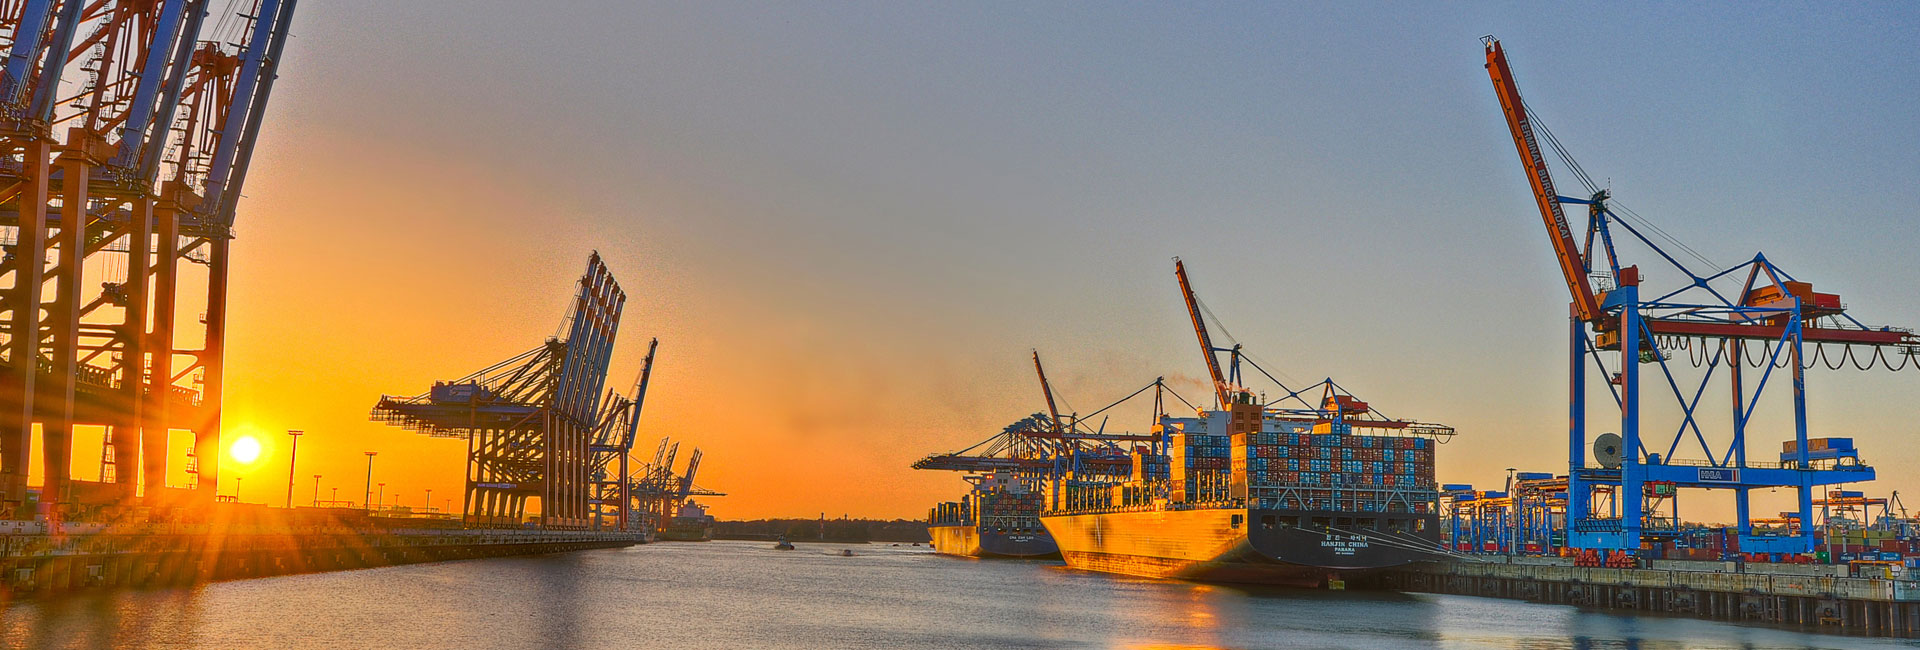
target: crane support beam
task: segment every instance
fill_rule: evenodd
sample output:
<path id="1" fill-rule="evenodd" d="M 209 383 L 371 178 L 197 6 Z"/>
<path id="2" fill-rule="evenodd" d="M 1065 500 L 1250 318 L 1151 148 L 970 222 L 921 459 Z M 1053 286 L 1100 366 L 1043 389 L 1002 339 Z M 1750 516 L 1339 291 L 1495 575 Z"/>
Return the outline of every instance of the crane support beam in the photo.
<path id="1" fill-rule="evenodd" d="M 1030 432 L 1022 434 L 1030 438 L 1045 439 L 1106 441 L 1127 442 L 1156 442 L 1160 437 L 1156 434 L 1097 433 L 1075 432 L 1056 433 L 1042 432 Z"/>
<path id="2" fill-rule="evenodd" d="M 1765 340 L 1778 341 L 1787 335 L 1787 326 L 1741 324 L 1649 319 L 1646 323 L 1648 330 L 1655 335 L 1697 336 L 1715 338 Z M 1800 329 L 1803 342 L 1878 345 L 1917 345 L 1920 341 L 1912 333 L 1899 330 L 1866 330 L 1808 327 Z"/>
<path id="3" fill-rule="evenodd" d="M 1538 207 L 1551 239 L 1578 318 L 1591 324 L 1605 318 L 1587 278 L 1587 269 L 1560 202 L 1499 40 L 1490 38 L 1486 39 L 1486 67 L 1501 105 L 1519 156 L 1528 176 Z"/>

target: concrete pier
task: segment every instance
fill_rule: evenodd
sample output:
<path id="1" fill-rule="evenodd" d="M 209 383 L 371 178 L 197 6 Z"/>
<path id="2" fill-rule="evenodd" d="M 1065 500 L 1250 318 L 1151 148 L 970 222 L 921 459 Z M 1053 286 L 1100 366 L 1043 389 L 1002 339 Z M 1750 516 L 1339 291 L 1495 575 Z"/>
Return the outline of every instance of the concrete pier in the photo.
<path id="1" fill-rule="evenodd" d="M 1806 628 L 1848 634 L 1902 637 L 1920 636 L 1920 580 L 1848 577 L 1845 565 L 1741 564 L 1731 562 L 1647 561 L 1639 568 L 1578 567 L 1568 558 L 1491 557 L 1477 560 L 1426 563 L 1377 576 L 1375 586 L 1388 589 L 1505 598 L 1600 609 L 1621 610 Z"/>
<path id="2" fill-rule="evenodd" d="M 319 526 L 305 529 L 282 526 L 223 526 L 219 524 L 149 524 L 126 526 L 84 523 L 0 522 L 0 599 L 45 595 L 87 588 L 159 586 L 460 559 L 524 555 L 631 546 L 643 540 L 637 533 L 508 529 L 418 528 L 399 526 Z"/>

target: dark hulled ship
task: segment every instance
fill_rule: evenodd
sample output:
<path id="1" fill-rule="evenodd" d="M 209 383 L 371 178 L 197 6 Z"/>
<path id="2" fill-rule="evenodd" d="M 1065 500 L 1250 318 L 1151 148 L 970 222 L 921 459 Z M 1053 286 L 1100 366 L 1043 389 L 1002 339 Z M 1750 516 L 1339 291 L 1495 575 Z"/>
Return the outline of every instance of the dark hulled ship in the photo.
<path id="1" fill-rule="evenodd" d="M 930 512 L 929 531 L 935 551 L 942 554 L 983 558 L 1045 558 L 1058 556 L 1058 549 L 1039 518 L 1042 503 L 1041 494 L 1011 472 L 1003 470 L 975 477 L 973 489 L 960 501 L 939 504 Z"/>

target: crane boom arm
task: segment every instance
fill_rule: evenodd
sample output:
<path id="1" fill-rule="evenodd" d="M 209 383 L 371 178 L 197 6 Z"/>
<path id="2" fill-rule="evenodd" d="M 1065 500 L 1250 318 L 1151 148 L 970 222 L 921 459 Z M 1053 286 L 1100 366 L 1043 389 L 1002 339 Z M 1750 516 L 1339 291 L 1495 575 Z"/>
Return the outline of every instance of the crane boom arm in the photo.
<path id="1" fill-rule="evenodd" d="M 1054 434 L 1061 434 L 1063 430 L 1060 414 L 1057 408 L 1054 396 L 1047 379 L 1036 349 L 1033 353 L 1033 360 L 1046 401 Z"/>
<path id="2" fill-rule="evenodd" d="M 654 338 L 650 341 L 648 352 L 643 361 L 643 367 L 635 388 L 626 429 L 622 444 L 623 450 L 631 450 L 637 434 L 642 408 L 649 383 L 651 370 L 657 349 L 658 339 Z"/>
<path id="3" fill-rule="evenodd" d="M 1547 228 L 1572 299 L 1575 315 L 1585 322 L 1598 322 L 1604 317 L 1587 277 L 1586 266 L 1561 205 L 1503 50 L 1498 40 L 1488 37 L 1485 42 L 1488 72 L 1504 113 L 1519 156 L 1527 173 L 1540 213 Z"/>
<path id="4" fill-rule="evenodd" d="M 1175 257 L 1175 272 L 1203 354 L 1219 405 L 1223 409 L 1230 403 L 1229 388 L 1215 353 L 1215 349 L 1205 326 L 1198 303 L 1182 261 Z"/>

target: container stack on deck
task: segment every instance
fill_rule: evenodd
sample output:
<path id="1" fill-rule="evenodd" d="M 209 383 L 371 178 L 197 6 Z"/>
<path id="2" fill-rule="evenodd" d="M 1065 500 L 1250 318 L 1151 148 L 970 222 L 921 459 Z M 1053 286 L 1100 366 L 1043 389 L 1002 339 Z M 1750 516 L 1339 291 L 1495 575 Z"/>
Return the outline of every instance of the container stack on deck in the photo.
<path id="1" fill-rule="evenodd" d="M 1430 491 L 1434 486 L 1432 439 L 1351 434 L 1351 425 L 1323 424 L 1315 428 L 1326 433 L 1284 433 L 1269 431 L 1235 436 L 1233 447 L 1233 472 L 1237 478 L 1244 477 L 1248 495 L 1257 501 L 1257 507 L 1331 509 L 1335 502 L 1353 502 L 1357 510 L 1381 512 L 1417 505 L 1417 512 L 1428 512 L 1432 504 L 1423 498 L 1418 504 L 1405 504 L 1388 498 L 1393 492 L 1409 490 Z"/>
<path id="2" fill-rule="evenodd" d="M 1220 501 L 1228 498 L 1230 479 L 1230 436 L 1188 432 L 1186 427 L 1174 428 L 1169 438 L 1170 498 L 1177 502 L 1205 502 Z"/>

